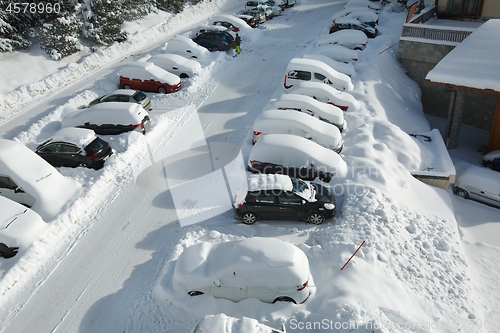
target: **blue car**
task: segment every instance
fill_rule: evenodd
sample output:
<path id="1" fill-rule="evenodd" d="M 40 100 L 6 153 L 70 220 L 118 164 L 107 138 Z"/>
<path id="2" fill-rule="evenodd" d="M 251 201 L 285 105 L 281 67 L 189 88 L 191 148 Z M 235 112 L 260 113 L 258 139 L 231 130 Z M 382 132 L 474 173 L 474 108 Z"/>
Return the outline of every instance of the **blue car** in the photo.
<path id="1" fill-rule="evenodd" d="M 194 42 L 206 48 L 211 51 L 229 51 L 232 47 L 233 38 L 232 35 L 225 31 L 207 31 L 193 38 Z"/>

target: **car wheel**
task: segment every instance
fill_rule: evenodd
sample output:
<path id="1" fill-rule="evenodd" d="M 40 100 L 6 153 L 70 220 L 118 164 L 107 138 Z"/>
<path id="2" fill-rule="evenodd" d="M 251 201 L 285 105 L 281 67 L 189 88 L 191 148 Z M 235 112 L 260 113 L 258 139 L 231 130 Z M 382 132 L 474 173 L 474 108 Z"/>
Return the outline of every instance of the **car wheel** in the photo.
<path id="1" fill-rule="evenodd" d="M 210 48 L 211 53 L 212 52 L 220 50 L 218 48 L 218 47 L 213 46 L 213 47 Z"/>
<path id="2" fill-rule="evenodd" d="M 180 78 L 190 78 L 188 77 L 190 76 L 185 73 L 181 73 L 180 76 Z"/>
<path id="3" fill-rule="evenodd" d="M 257 217 L 255 213 L 251 212 L 246 212 L 242 214 L 242 219 L 243 223 L 244 223 L 248 225 L 255 223 L 257 221 Z"/>
<path id="4" fill-rule="evenodd" d="M 161 86 L 158 88 L 158 93 L 166 94 L 167 92 L 165 88 Z"/>
<path id="5" fill-rule="evenodd" d="M 353 49 L 357 51 L 362 51 L 362 48 L 358 47 L 357 47 Z"/>
<path id="6" fill-rule="evenodd" d="M 488 168 L 493 170 L 493 165 L 491 163 L 487 162 L 482 164 L 484 165 L 484 166 Z"/>
<path id="7" fill-rule="evenodd" d="M 290 302 L 296 304 L 297 304 L 295 300 L 290 297 L 286 296 L 282 296 L 275 298 L 272 303 L 275 304 L 273 303 L 280 302 Z"/>
<path id="8" fill-rule="evenodd" d="M 314 213 L 310 213 L 308 217 L 308 222 L 314 224 L 318 225 L 323 223 L 325 219 L 325 218 L 322 213 L 316 212 L 312 212 Z"/>
<path id="9" fill-rule="evenodd" d="M 455 194 L 465 199 L 468 199 L 469 197 L 469 195 L 467 191 L 461 188 L 456 188 L 455 190 Z"/>
<path id="10" fill-rule="evenodd" d="M 129 84 L 125 84 L 124 86 L 123 84 L 123 89 L 131 89 L 131 86 Z"/>
<path id="11" fill-rule="evenodd" d="M 189 294 L 187 295 L 194 297 L 192 296 L 196 296 L 203 295 L 204 293 L 200 291 L 191 291 L 187 293 Z"/>

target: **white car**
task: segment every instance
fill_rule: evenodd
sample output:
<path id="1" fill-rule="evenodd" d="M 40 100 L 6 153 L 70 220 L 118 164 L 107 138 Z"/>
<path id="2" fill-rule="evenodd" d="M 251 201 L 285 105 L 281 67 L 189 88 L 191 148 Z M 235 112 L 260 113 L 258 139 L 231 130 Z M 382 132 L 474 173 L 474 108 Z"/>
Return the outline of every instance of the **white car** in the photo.
<path id="1" fill-rule="evenodd" d="M 157 54 L 159 55 L 154 55 L 146 61 L 153 63 L 157 66 L 161 68 L 182 78 L 188 78 L 192 77 L 201 70 L 201 66 L 199 62 L 195 60 L 186 58 L 180 55 L 176 54 Z"/>
<path id="2" fill-rule="evenodd" d="M 358 60 L 358 52 L 356 51 L 340 45 L 327 44 L 316 47 L 308 51 L 311 53 L 324 55 L 329 57 L 332 59 L 342 62 L 354 64 L 357 64 Z"/>
<path id="3" fill-rule="evenodd" d="M 372 10 L 367 8 L 368 9 L 360 10 L 355 10 L 344 17 L 358 20 L 359 22 L 364 23 L 370 26 L 375 27 L 378 23 L 379 18 L 377 13 L 376 12 Z"/>
<path id="4" fill-rule="evenodd" d="M 39 215 L 32 210 L 22 205 L 7 198 L 0 196 L 0 207 L 3 207 L 0 211 L 0 242 L 10 247 L 19 248 L 20 250 L 24 250 L 29 247 L 36 237 L 42 233 L 46 227 L 46 224 Z M 0 247 L 0 257 L 9 257 L 15 255 L 18 251 L 14 251 L 9 254 L 2 254 L 2 250 Z"/>
<path id="5" fill-rule="evenodd" d="M 327 103 L 320 102 L 311 97 L 297 94 L 283 94 L 278 99 L 270 101 L 268 109 L 288 109 L 300 111 L 306 113 L 326 122 L 336 126 L 342 131 L 346 124 L 342 110 L 335 106 Z"/>
<path id="6" fill-rule="evenodd" d="M 304 252 L 294 245 L 276 238 L 269 238 L 253 237 L 245 239 L 218 243 L 203 242 L 190 246 L 182 252 L 177 261 L 173 275 L 173 285 L 176 290 L 194 297 L 205 294 L 209 294 L 216 298 L 224 298 L 236 302 L 249 298 L 256 298 L 264 302 L 272 303 L 280 301 L 285 301 L 299 304 L 305 302 L 310 295 L 309 284 L 310 276 L 308 259 Z"/>
<path id="7" fill-rule="evenodd" d="M 230 30 L 234 32 L 243 32 L 245 31 L 250 32 L 252 29 L 246 22 L 239 18 L 233 15 L 224 14 L 220 14 L 215 16 L 209 20 L 209 23 L 213 25 L 220 25 L 225 26 Z"/>
<path id="8" fill-rule="evenodd" d="M 210 57 L 210 51 L 194 42 L 192 39 L 187 37 L 177 35 L 179 36 L 175 36 L 167 42 L 165 52 L 168 53 L 178 54 L 187 58 L 204 59 Z"/>
<path id="9" fill-rule="evenodd" d="M 287 93 L 305 95 L 313 98 L 321 102 L 331 104 L 339 108 L 344 111 L 358 111 L 361 107 L 361 103 L 356 100 L 353 96 L 348 93 L 339 91 L 331 86 L 318 82 L 302 81 L 295 84 L 290 88 L 285 90 Z"/>
<path id="10" fill-rule="evenodd" d="M 36 212 L 46 221 L 51 220 L 71 203 L 82 191 L 81 185 L 77 182 L 60 174 L 56 169 L 30 149 L 21 143 L 10 140 L 0 139 L 0 195 L 24 205 L 29 206 Z M 136 105 L 142 110 L 142 106 Z"/>
<path id="11" fill-rule="evenodd" d="M 331 34 L 321 36 L 317 39 L 316 44 L 318 46 L 330 44 L 335 44 L 339 45 L 355 50 L 364 50 L 368 42 L 368 38 L 362 31 L 356 30 L 351 30 L 347 29 L 343 30 L 337 31 Z"/>
<path id="12" fill-rule="evenodd" d="M 310 140 L 324 147 L 332 150 L 338 153 L 342 150 L 343 142 L 340 130 L 335 126 L 322 121 L 303 112 L 292 110 L 268 110 L 261 113 L 256 119 L 253 126 L 253 132 L 252 143 L 256 143 L 261 137 L 267 134 L 290 134 L 300 136 Z"/>
<path id="13" fill-rule="evenodd" d="M 288 176 L 305 180 L 313 180 L 317 178 L 326 182 L 330 182 L 333 177 L 341 178 L 345 177 L 347 170 L 347 165 L 340 155 L 335 152 L 307 139 L 298 136 L 287 134 L 268 134 L 259 139 L 250 152 L 247 169 L 254 173 L 284 174 Z"/>
<path id="14" fill-rule="evenodd" d="M 462 172 L 457 176 L 453 190 L 455 194 L 466 199 L 470 199 L 493 206 L 500 208 L 500 173 L 492 170 L 486 167 L 472 166 Z"/>
<path id="15" fill-rule="evenodd" d="M 350 77 L 352 77 L 356 73 L 354 69 L 354 66 L 350 63 L 346 63 L 335 60 L 325 55 L 319 54 L 304 54 L 301 58 L 307 59 L 311 59 L 315 60 L 320 61 L 329 66 L 333 69 L 340 73 L 344 74 Z"/>
<path id="16" fill-rule="evenodd" d="M 92 129 L 96 134 L 107 135 L 113 135 L 131 131 L 137 131 L 146 134 L 151 127 L 149 114 L 141 105 L 134 103 L 109 102 L 97 104 L 85 109 L 71 110 L 66 111 L 61 120 L 61 127 L 76 127 Z"/>

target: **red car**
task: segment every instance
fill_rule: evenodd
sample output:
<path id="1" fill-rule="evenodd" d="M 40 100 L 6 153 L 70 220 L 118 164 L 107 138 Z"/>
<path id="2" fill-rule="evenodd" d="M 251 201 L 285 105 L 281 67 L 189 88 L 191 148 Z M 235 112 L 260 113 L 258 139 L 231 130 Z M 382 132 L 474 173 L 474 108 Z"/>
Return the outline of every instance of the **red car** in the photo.
<path id="1" fill-rule="evenodd" d="M 168 72 L 157 66 L 152 63 L 146 62 L 137 62 L 128 64 L 121 69 L 119 73 L 119 86 L 123 89 L 132 89 L 151 92 L 166 93 L 171 93 L 177 91 L 181 88 L 181 83 L 180 78 L 176 75 Z"/>

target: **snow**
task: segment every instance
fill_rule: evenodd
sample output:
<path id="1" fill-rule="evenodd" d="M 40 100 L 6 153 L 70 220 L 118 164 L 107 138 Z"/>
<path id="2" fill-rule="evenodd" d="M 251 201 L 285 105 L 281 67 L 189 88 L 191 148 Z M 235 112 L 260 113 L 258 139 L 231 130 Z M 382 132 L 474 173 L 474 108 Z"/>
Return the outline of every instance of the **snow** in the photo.
<path id="1" fill-rule="evenodd" d="M 331 34 L 320 36 L 317 40 L 316 46 L 319 46 L 325 44 L 339 44 L 346 47 L 354 49 L 355 47 L 359 47 L 364 48 L 362 44 L 366 45 L 368 41 L 367 36 L 361 31 L 355 30 L 351 30 L 345 29 L 347 30 L 340 30 L 335 32 Z"/>
<path id="2" fill-rule="evenodd" d="M 67 142 L 72 143 L 83 149 L 90 143 L 97 138 L 94 131 L 89 129 L 68 127 L 62 129 L 57 132 L 51 137 L 51 141 L 56 142 Z"/>
<path id="3" fill-rule="evenodd" d="M 36 200 L 31 208 L 41 216 L 47 222 L 51 220 L 63 210 L 81 194 L 81 185 L 76 181 L 63 176 L 53 167 L 42 158 L 21 143 L 4 139 L 0 139 L 0 173 L 9 177 L 26 193 L 32 196 Z"/>
<path id="4" fill-rule="evenodd" d="M 272 190 L 276 189 L 279 190 L 292 191 L 293 187 L 292 182 L 289 176 L 276 174 L 255 174 L 248 177 L 248 191 L 253 191 Z"/>
<path id="5" fill-rule="evenodd" d="M 167 71 L 179 76 L 184 73 L 188 75 L 188 76 L 192 76 L 201 70 L 201 66 L 199 62 L 195 60 L 191 59 L 187 59 L 179 55 L 175 54 L 156 54 L 146 61 L 151 62 Z"/>
<path id="6" fill-rule="evenodd" d="M 354 65 L 358 62 L 358 52 L 354 50 L 349 49 L 340 45 L 334 45 L 328 44 L 326 45 L 322 45 L 318 47 L 308 51 L 315 53 L 324 55 L 329 57 L 335 60 L 343 62 L 350 63 Z"/>
<path id="7" fill-rule="evenodd" d="M 120 69 L 118 73 L 120 76 L 132 79 L 139 79 L 144 81 L 153 79 L 157 81 L 164 82 L 170 85 L 175 85 L 180 83 L 180 78 L 174 74 L 171 73 L 157 66 L 153 63 L 143 62 L 134 62 L 128 64 Z"/>
<path id="8" fill-rule="evenodd" d="M 378 21 L 378 15 L 374 10 L 368 9 L 364 9 L 366 10 L 357 10 L 353 11 L 345 16 L 347 18 L 352 18 L 357 20 L 360 22 L 374 26 Z"/>
<path id="9" fill-rule="evenodd" d="M 196 58 L 200 60 L 205 60 L 210 58 L 210 51 L 207 49 L 195 43 L 191 38 L 184 36 L 176 36 L 169 40 L 166 46 L 165 51 L 168 53 L 172 53 L 191 58 Z"/>
<path id="10" fill-rule="evenodd" d="M 336 151 L 340 150 L 343 144 L 340 130 L 334 125 L 327 123 L 300 111 L 290 110 L 268 110 L 261 113 L 256 119 L 253 126 L 254 136 L 256 131 L 262 133 L 261 135 L 270 134 L 291 134 L 304 137 L 326 148 Z"/>
<path id="11" fill-rule="evenodd" d="M 459 187 L 468 190 L 470 193 L 474 188 L 476 193 L 480 190 L 489 194 L 496 196 L 500 195 L 499 186 L 500 188 L 500 173 L 492 170 L 488 168 L 479 166 L 472 166 L 462 171 L 458 175 L 455 184 Z"/>
<path id="12" fill-rule="evenodd" d="M 325 55 L 317 54 L 305 54 L 301 56 L 306 59 L 311 59 L 315 60 L 320 61 L 329 66 L 340 73 L 347 75 L 351 77 L 355 74 L 355 70 L 353 65 L 349 63 L 346 63 L 334 60 L 329 57 Z"/>
<path id="13" fill-rule="evenodd" d="M 219 314 L 215 315 L 208 315 L 203 318 L 193 333 L 210 333 L 214 332 L 223 333 L 244 333 L 248 332 L 265 333 L 279 333 L 274 329 L 260 323 L 256 319 L 245 317 L 239 318 L 229 317 L 224 314 Z"/>
<path id="14" fill-rule="evenodd" d="M 483 159 L 484 160 L 490 161 L 500 157 L 500 150 L 494 150 L 496 151 L 492 151 L 486 154 L 485 155 Z"/>
<path id="15" fill-rule="evenodd" d="M 500 28 L 500 19 L 490 19 L 475 30 L 449 53 L 427 74 L 426 79 L 434 82 L 478 89 L 492 90 L 498 92 L 500 91 L 500 83 L 498 79 L 498 73 L 500 73 L 500 63 L 497 61 L 500 56 L 500 48 L 498 42 L 498 31 Z M 473 63 L 469 59 L 474 59 Z"/>
<path id="16" fill-rule="evenodd" d="M 344 2 L 302 0 L 243 39 L 242 54 L 235 59 L 223 53 L 212 53 L 197 77 L 185 81 L 181 90 L 170 95 L 148 94 L 152 102 L 152 131 L 145 136 L 135 132 L 106 137 L 116 151 L 102 170 L 60 168 L 58 172 L 82 184 L 83 192 L 66 210 L 50 221 L 30 247 L 11 259 L 0 261 L 0 319 L 2 332 L 190 332 L 204 316 L 222 314 L 235 318 L 252 318 L 278 329 L 283 323 L 290 332 L 360 332 L 364 333 L 443 332 L 497 332 L 499 325 L 499 210 L 455 196 L 451 191 L 431 187 L 413 178 L 409 172 L 422 166 L 422 150 L 408 134 L 429 132 L 434 128 L 423 115 L 418 86 L 407 77 L 395 57 L 397 46 L 381 53 L 397 41 L 407 13 L 380 12 L 380 34 L 360 53 L 351 93 L 360 107 L 343 113 L 349 126 L 343 133 L 344 147 L 342 157 L 348 166 L 346 176 L 327 186 L 337 200 L 337 217 L 318 227 L 292 221 L 266 222 L 248 226 L 234 219 L 232 210 L 224 210 L 202 222 L 181 228 L 163 163 L 169 156 L 213 142 L 234 143 L 245 161 L 251 149 L 251 126 L 268 101 L 283 93 L 283 74 L 289 59 L 314 49 L 314 39 L 328 33 L 331 15 L 340 9 Z M 76 108 L 116 89 L 116 71 L 138 54 L 165 51 L 165 42 L 175 34 L 191 35 L 193 29 L 218 12 L 237 12 L 245 3 L 215 0 L 188 7 L 181 15 L 168 17 L 131 36 L 131 41 L 54 62 L 30 49 L 29 61 L 18 53 L 1 55 L 0 123 L 3 138 L 19 141 L 31 148 L 57 131 L 65 108 Z M 202 242 L 218 243 L 255 237 L 276 237 L 299 247 L 307 256 L 313 281 L 310 298 L 300 306 L 283 303 L 269 304 L 248 298 L 237 303 L 208 296 L 191 299 L 174 291 L 172 283 L 176 261 L 186 247 Z M 449 151 L 458 173 L 483 159 L 476 150 L 487 143 L 487 134 L 467 131 L 462 128 L 458 150 Z M 203 198 L 233 197 L 219 178 L 205 178 L 193 186 L 197 196 L 187 196 L 186 212 L 204 204 Z M 344 270 L 340 269 L 362 241 L 366 242 Z M 136 27 L 152 22 L 153 14 Z M 213 189 L 210 195 L 204 194 L 205 187 Z M 253 327 L 245 332 L 259 332 Z"/>

